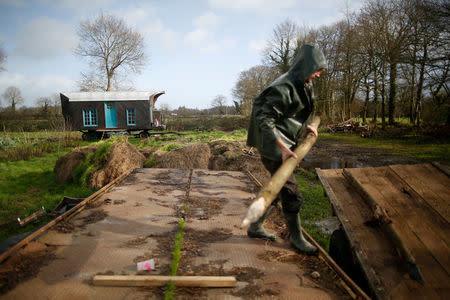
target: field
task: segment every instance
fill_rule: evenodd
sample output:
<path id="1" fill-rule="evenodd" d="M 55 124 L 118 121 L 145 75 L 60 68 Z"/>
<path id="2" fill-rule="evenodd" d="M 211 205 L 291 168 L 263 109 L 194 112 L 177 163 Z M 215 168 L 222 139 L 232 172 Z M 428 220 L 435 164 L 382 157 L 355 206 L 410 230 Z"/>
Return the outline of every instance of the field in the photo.
<path id="1" fill-rule="evenodd" d="M 51 211 L 64 196 L 77 197 L 86 197 L 95 191 L 76 183 L 59 184 L 53 170 L 56 160 L 76 147 L 89 145 L 94 142 L 82 142 L 78 132 L 53 132 L 46 131 L 32 133 L 24 132 L 16 133 L 4 132 L 0 133 L 0 225 L 0 241 L 10 236 L 33 230 L 50 219 L 44 218 L 23 228 L 17 225 L 17 217 L 23 218 L 44 206 L 47 212 Z M 321 133 L 317 145 L 311 151 L 311 159 L 318 157 L 323 162 L 332 155 L 345 160 L 352 160 L 363 152 L 364 158 L 358 166 L 378 164 L 409 163 L 428 161 L 438 161 L 442 163 L 449 163 L 449 143 L 432 139 L 411 138 L 393 139 L 385 138 L 369 139 L 350 134 L 333 134 Z M 323 195 L 323 190 L 313 171 L 314 163 L 307 167 L 301 165 L 296 172 L 300 187 L 305 199 L 301 214 L 305 227 L 322 246 L 328 247 L 329 234 L 324 233 L 319 223 L 330 218 L 331 211 L 328 201 Z M 152 137 L 144 140 L 130 137 L 129 142 L 138 148 L 152 148 L 164 152 L 177 149 L 188 143 L 210 143 L 218 140 L 241 141 L 246 139 L 246 129 L 229 132 L 217 131 L 188 131 Z M 151 157 L 145 165 L 151 167 L 154 163 Z M 319 165 L 323 168 L 333 167 L 332 165 Z"/>

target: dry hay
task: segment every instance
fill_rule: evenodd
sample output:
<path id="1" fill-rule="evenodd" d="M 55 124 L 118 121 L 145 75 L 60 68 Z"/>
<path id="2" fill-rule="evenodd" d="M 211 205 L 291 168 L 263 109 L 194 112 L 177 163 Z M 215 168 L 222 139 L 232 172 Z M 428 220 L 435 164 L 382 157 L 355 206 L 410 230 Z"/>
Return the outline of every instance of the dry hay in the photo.
<path id="1" fill-rule="evenodd" d="M 156 152 L 154 156 L 156 163 L 155 167 L 158 168 L 194 169 L 208 169 L 208 165 L 211 154 L 209 146 L 200 142 L 195 144 L 190 144 L 186 145 L 181 148 L 170 151 L 164 153 L 160 152 Z"/>
<path id="2" fill-rule="evenodd" d="M 145 159 L 144 155 L 139 152 L 135 147 L 126 141 L 122 143 L 123 142 L 114 143 L 110 149 L 110 153 L 104 166 L 104 167 L 97 171 L 92 174 L 89 184 L 92 188 L 100 188 L 109 183 L 115 179 L 123 174 L 133 170 L 137 168 L 142 168 L 144 163 Z"/>
<path id="3" fill-rule="evenodd" d="M 85 159 L 87 155 L 96 151 L 98 145 L 91 145 L 87 147 L 78 147 L 73 150 L 65 155 L 59 158 L 56 163 L 53 171 L 57 174 L 57 178 L 59 183 L 69 182 L 73 181 L 73 174 L 78 165 Z"/>
<path id="4" fill-rule="evenodd" d="M 247 147 L 244 142 L 226 141 L 221 140 L 210 143 L 210 146 L 212 155 L 210 160 L 209 167 L 212 170 L 237 171 L 250 172 L 263 184 L 269 180 L 270 174 L 263 165 L 259 156 L 255 154 L 256 150 L 250 151 L 250 148 Z"/>

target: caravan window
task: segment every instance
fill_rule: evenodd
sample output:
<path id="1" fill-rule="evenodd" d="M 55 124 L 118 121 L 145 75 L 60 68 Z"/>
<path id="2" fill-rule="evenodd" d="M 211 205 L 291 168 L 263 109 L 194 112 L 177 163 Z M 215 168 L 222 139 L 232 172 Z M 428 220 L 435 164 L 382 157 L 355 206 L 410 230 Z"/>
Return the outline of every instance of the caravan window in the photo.
<path id="1" fill-rule="evenodd" d="M 83 109 L 83 125 L 87 127 L 92 126 L 98 126 L 98 122 L 97 113 L 96 109 Z"/>
<path id="2" fill-rule="evenodd" d="M 130 126 L 135 126 L 136 124 L 136 117 L 135 110 L 134 108 L 132 109 L 127 109 L 127 125 Z"/>

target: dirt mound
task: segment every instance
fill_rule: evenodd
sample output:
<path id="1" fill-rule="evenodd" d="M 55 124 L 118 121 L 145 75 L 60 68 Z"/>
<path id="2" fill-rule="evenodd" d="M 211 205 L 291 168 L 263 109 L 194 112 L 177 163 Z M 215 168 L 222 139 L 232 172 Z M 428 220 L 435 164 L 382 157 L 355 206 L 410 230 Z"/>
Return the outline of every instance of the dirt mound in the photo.
<path id="1" fill-rule="evenodd" d="M 91 177 L 89 184 L 92 188 L 100 188 L 102 187 L 121 175 L 129 171 L 133 170 L 137 168 L 142 168 L 145 160 L 145 156 L 138 151 L 135 147 L 126 141 L 127 142 L 121 142 L 115 143 L 111 146 L 109 155 L 103 168 L 94 172 Z"/>
<path id="2" fill-rule="evenodd" d="M 209 164 L 209 169 L 214 170 L 237 171 L 250 171 L 263 185 L 270 177 L 270 173 L 265 168 L 260 159 L 259 155 L 256 154 L 256 150 L 252 150 L 245 145 L 245 142 L 225 141 L 217 141 L 210 143 L 210 146 L 212 155 Z"/>
<path id="3" fill-rule="evenodd" d="M 69 182 L 73 181 L 73 175 L 74 171 L 79 164 L 85 159 L 87 155 L 93 152 L 97 149 L 98 145 L 91 145 L 87 147 L 78 147 L 74 149 L 74 150 L 63 156 L 58 159 L 54 168 L 54 172 L 57 174 L 57 178 L 60 183 Z"/>
<path id="4" fill-rule="evenodd" d="M 157 152 L 155 153 L 154 158 L 156 162 L 155 168 L 168 168 L 189 169 L 193 168 L 198 169 L 208 169 L 209 162 L 211 154 L 210 148 L 207 144 L 199 143 L 194 144 L 190 144 L 186 145 L 181 148 L 170 151 L 165 153 Z"/>

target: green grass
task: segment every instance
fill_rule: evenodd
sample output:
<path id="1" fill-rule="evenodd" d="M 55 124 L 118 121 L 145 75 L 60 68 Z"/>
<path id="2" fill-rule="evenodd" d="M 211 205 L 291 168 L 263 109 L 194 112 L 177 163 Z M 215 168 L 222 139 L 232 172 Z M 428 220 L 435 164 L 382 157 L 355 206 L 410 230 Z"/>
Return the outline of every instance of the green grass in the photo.
<path id="1" fill-rule="evenodd" d="M 323 188 L 319 181 L 316 177 L 315 174 L 303 169 L 299 169 L 296 173 L 296 177 L 299 185 L 299 189 L 302 194 L 304 199 L 300 214 L 302 221 L 302 225 L 307 232 L 328 252 L 330 235 L 323 233 L 315 223 L 316 222 L 322 220 L 331 216 L 331 207 L 328 198 L 324 196 Z"/>
<path id="2" fill-rule="evenodd" d="M 443 163 L 450 163 L 450 142 L 447 140 L 442 140 L 430 137 L 410 136 L 406 136 L 398 138 L 363 138 L 356 134 L 342 133 L 326 133 L 324 132 L 319 134 L 319 139 L 357 145 L 362 147 L 366 147 L 384 149 L 391 153 L 423 160 L 428 161 L 437 161 Z"/>
<path id="3" fill-rule="evenodd" d="M 185 222 L 183 218 L 180 218 L 178 225 L 178 230 L 175 236 L 174 248 L 172 252 L 172 258 L 170 271 L 169 276 L 176 276 L 179 264 L 181 257 L 181 250 L 183 242 L 184 234 L 184 230 Z M 169 300 L 173 299 L 173 294 L 175 290 L 175 286 L 172 281 L 169 281 L 166 288 L 165 295 L 165 300 Z M 185 204 L 185 209 L 187 208 Z"/>
<path id="4" fill-rule="evenodd" d="M 64 151 L 56 152 L 45 155 L 41 157 L 37 157 L 26 161 L 22 160 L 18 161 L 0 162 L 0 223 L 14 222 L 19 217 L 25 217 L 36 211 L 44 206 L 47 211 L 51 210 L 62 200 L 64 196 L 79 197 L 86 197 L 93 193 L 91 189 L 74 184 L 61 184 L 57 182 L 56 174 L 52 171 L 57 159 L 70 150 L 66 149 Z M 11 226 L 0 228 L 0 241 L 10 236 L 31 230 L 39 225 L 49 221 L 49 219 L 44 218 L 37 224 L 28 225 L 24 229 L 17 226 Z"/>

